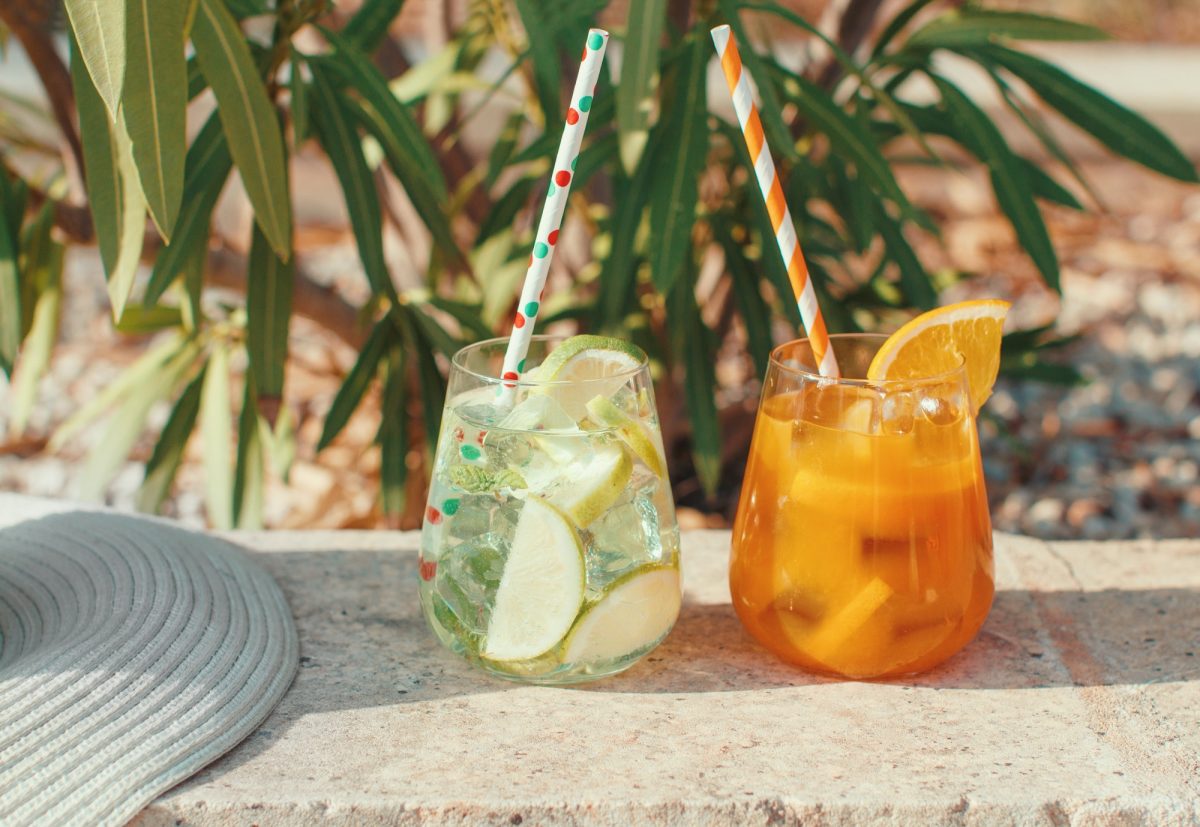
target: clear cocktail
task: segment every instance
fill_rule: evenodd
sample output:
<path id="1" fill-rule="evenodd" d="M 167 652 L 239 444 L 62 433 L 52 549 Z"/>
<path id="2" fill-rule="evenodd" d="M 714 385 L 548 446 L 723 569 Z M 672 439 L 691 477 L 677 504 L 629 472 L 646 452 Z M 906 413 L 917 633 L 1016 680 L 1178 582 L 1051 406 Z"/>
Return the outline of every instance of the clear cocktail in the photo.
<path id="1" fill-rule="evenodd" d="M 421 540 L 420 595 L 428 622 L 443 643 L 485 670 L 504 677 L 547 683 L 584 681 L 623 671 L 655 647 L 670 631 L 680 608 L 678 534 L 647 363 L 640 349 L 619 340 L 585 336 L 564 340 L 534 336 L 519 382 L 496 379 L 507 340 L 490 340 L 463 349 L 454 359 Z"/>

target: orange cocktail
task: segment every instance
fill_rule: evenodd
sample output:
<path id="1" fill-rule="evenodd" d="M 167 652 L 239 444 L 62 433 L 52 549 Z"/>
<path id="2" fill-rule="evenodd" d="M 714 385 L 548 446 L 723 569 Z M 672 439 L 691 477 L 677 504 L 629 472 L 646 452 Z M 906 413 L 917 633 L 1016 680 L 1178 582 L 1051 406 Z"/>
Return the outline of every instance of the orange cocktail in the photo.
<path id="1" fill-rule="evenodd" d="M 765 384 L 733 535 L 730 579 L 735 609 L 752 634 L 780 657 L 814 671 L 851 677 L 880 677 L 924 671 L 949 657 L 973 638 L 988 613 L 994 592 L 991 532 L 974 417 L 963 365 L 932 378 L 874 381 L 859 379 L 884 340 L 882 336 L 832 337 L 844 379 L 832 380 L 816 375 L 807 341 L 792 342 L 774 350 Z"/>

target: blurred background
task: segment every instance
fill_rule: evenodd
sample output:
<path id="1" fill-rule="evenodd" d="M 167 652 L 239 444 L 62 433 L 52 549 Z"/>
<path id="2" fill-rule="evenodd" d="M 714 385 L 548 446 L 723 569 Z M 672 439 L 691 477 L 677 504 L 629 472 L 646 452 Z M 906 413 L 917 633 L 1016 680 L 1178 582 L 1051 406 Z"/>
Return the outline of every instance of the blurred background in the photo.
<path id="1" fill-rule="evenodd" d="M 765 348 L 796 330 L 762 239 L 753 186 L 728 127 L 733 118 L 706 29 L 735 15 L 763 58 L 756 83 L 777 101 L 778 122 L 766 124 L 834 326 L 891 331 L 923 306 L 992 295 L 1014 301 L 1003 375 L 979 423 L 995 528 L 1056 539 L 1200 536 L 1200 189 L 1194 182 L 1200 135 L 1200 0 L 997 0 L 975 4 L 870 2 L 700 3 L 408 2 L 229 2 L 253 57 L 266 65 L 264 88 L 281 113 L 292 209 L 287 280 L 295 279 L 289 309 L 251 307 L 257 266 L 285 266 L 257 230 L 254 187 L 218 180 L 200 231 L 194 278 L 181 258 L 169 273 L 156 265 L 183 235 L 164 245 L 150 218 L 116 324 L 111 265 L 82 221 L 80 163 L 95 142 L 83 115 L 59 111 L 27 43 L 48 43 L 67 67 L 69 18 L 56 3 L 18 0 L 1 12 L 0 158 L 11 181 L 27 183 L 11 259 L 26 278 L 22 351 L 9 378 L 0 374 L 0 490 L 148 508 L 197 525 L 303 528 L 418 527 L 445 355 L 459 342 L 505 332 L 536 221 L 582 34 L 591 18 L 615 34 L 546 298 L 547 331 L 598 330 L 634 338 L 654 356 L 664 430 L 682 527 L 727 526 L 735 510 Z M 1166 148 L 1122 111 L 1070 112 L 996 50 L 1011 46 L 1046 61 L 1133 110 L 1163 131 Z M 187 139 L 194 148 L 223 92 L 204 61 L 188 67 Z M 255 325 L 283 333 L 287 354 L 249 380 Z M 1047 252 L 1018 192 L 997 198 L 997 181 L 1015 161 L 1053 247 Z M 977 110 L 1007 139 L 989 154 L 955 128 Z M 186 340 L 196 348 L 170 372 L 150 373 L 145 355 Z M 670 193 L 660 159 L 678 150 L 693 184 Z M 382 131 L 403 116 L 422 146 L 391 147 Z M 1111 39 L 1039 24 L 1026 15 L 1049 15 L 1104 30 Z M 658 235 L 680 191 L 690 211 L 674 235 Z M 857 124 L 870 146 L 853 155 L 831 133 Z M 379 357 L 363 358 L 398 306 L 404 313 Z M 345 193 L 358 169 L 375 196 L 348 209 Z M 960 110 L 931 77 L 943 78 L 978 109 Z M 706 112 L 682 109 L 690 88 L 707 95 Z M 400 102 L 401 115 L 371 102 L 382 87 Z M 339 120 L 339 83 L 360 119 Z M 340 156 L 333 137 L 348 123 L 354 146 Z M 184 179 L 181 223 L 200 192 Z M 698 342 L 708 365 L 687 362 L 684 344 Z M 82 132 L 83 151 L 64 136 L 64 118 Z M 889 24 L 911 8 L 914 14 L 891 36 Z M 637 87 L 623 79 L 630 65 L 644 77 Z M 822 100 L 837 112 L 812 118 Z"/>

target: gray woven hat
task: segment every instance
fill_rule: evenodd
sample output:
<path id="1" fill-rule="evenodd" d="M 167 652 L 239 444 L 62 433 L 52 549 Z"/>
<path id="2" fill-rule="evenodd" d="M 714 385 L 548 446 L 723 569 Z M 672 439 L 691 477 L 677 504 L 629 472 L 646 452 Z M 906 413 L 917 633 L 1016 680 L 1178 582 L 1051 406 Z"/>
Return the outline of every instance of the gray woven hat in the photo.
<path id="1" fill-rule="evenodd" d="M 225 541 L 160 522 L 101 512 L 61 511 L 64 505 L 0 494 L 0 547 L 0 824 L 122 824 L 157 796 L 223 754 L 252 732 L 284 694 L 296 671 L 299 647 L 292 618 L 279 587 L 248 555 Z"/>

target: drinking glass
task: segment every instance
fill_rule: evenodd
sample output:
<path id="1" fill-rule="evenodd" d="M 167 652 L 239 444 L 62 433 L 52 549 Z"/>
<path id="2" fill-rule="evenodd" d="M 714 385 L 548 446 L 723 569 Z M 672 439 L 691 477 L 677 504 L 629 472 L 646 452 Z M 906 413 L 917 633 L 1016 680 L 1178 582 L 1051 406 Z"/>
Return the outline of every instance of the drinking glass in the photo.
<path id="1" fill-rule="evenodd" d="M 426 619 L 441 643 L 479 667 L 500 677 L 538 683 L 570 683 L 600 678 L 627 669 L 659 644 L 670 630 L 680 609 L 679 540 L 646 354 L 627 344 L 636 367 L 617 367 L 594 379 L 562 381 L 539 377 L 541 363 L 563 340 L 547 336 L 534 336 L 519 381 L 497 379 L 508 339 L 492 339 L 463 348 L 453 359 L 421 539 L 419 591 Z"/>
<path id="2" fill-rule="evenodd" d="M 820 377 L 808 340 L 792 341 L 773 350 L 765 380 L 733 533 L 730 582 L 735 611 L 752 635 L 778 656 L 813 672 L 852 678 L 874 678 L 919 673 L 945 660 L 973 639 L 989 611 L 994 592 L 991 530 L 977 435 L 963 364 L 943 375 L 894 381 L 869 381 L 862 377 L 885 336 L 852 334 L 832 337 L 832 346 L 845 379 Z"/>

